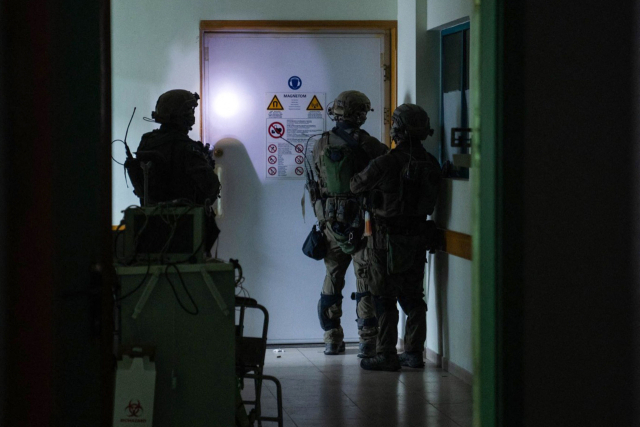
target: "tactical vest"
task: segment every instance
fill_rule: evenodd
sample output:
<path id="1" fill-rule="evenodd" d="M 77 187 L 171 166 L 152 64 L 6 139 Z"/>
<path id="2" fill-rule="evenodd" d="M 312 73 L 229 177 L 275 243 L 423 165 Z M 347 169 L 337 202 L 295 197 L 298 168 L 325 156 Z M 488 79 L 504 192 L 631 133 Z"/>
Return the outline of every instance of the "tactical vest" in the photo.
<path id="1" fill-rule="evenodd" d="M 319 165 L 322 170 L 322 199 L 316 201 L 316 215 L 320 221 L 328 224 L 327 229 L 344 253 L 351 254 L 357 250 L 362 231 L 362 218 L 360 201 L 350 190 L 350 179 L 363 169 L 370 159 L 369 154 L 361 147 L 359 142 L 345 131 L 335 131 L 323 133 L 326 143 L 320 156 Z M 330 144 L 332 137 L 340 138 L 341 144 Z M 364 138 L 369 136 L 365 131 L 359 130 L 359 137 Z"/>

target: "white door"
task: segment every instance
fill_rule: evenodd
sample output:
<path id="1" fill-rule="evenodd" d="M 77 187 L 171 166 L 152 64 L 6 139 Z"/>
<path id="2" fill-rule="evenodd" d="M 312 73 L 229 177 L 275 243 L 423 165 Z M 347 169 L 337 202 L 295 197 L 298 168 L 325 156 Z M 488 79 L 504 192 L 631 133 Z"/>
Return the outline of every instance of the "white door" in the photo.
<path id="1" fill-rule="evenodd" d="M 292 343 L 321 342 L 323 334 L 318 322 L 317 305 L 325 273 L 324 263 L 306 258 L 300 248 L 316 219 L 306 199 L 306 223 L 303 219 L 301 203 L 305 181 L 296 159 L 298 153 L 282 139 L 286 139 L 298 145 L 306 134 L 332 129 L 333 124 L 324 112 L 328 103 L 344 90 L 358 90 L 370 97 L 373 110 L 363 128 L 385 143 L 388 127 L 383 118 L 384 109 L 389 107 L 389 82 L 385 81 L 384 64 L 389 62 L 388 40 L 382 31 L 378 33 L 323 34 L 281 33 L 206 33 L 203 42 L 203 92 L 202 96 L 203 142 L 213 145 L 222 154 L 215 160 L 221 168 L 222 193 L 219 226 L 221 231 L 216 255 L 221 259 L 238 258 L 246 276 L 244 286 L 251 296 L 268 309 L 270 314 L 269 343 Z M 349 297 L 355 290 L 354 272 L 350 266 L 343 296 L 343 325 L 346 340 L 357 340 L 355 304 Z M 257 319 L 249 319 L 247 332 L 255 334 L 258 330 Z M 312 100 L 316 95 L 322 110 Z"/>

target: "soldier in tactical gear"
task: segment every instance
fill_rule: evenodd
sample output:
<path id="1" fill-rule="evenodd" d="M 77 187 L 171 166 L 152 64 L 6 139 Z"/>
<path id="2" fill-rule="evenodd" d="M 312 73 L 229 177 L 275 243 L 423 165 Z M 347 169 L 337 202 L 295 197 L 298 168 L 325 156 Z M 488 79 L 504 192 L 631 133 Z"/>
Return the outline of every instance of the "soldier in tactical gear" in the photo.
<path id="1" fill-rule="evenodd" d="M 199 95 L 185 90 L 170 90 L 159 97 L 155 109 L 152 113 L 153 120 L 160 124 L 160 128 L 143 135 L 135 158 L 129 157 L 125 164 L 134 188 L 134 192 L 142 201 L 144 197 L 144 178 L 141 165 L 150 163 L 148 179 L 148 193 L 146 198 L 148 204 L 173 201 L 183 201 L 187 203 L 207 206 L 207 233 L 205 245 L 207 250 L 212 246 L 219 233 L 214 214 L 210 207 L 216 200 L 219 194 L 220 182 L 214 171 L 215 163 L 208 149 L 201 142 L 190 139 L 188 134 L 195 122 L 195 109 L 198 105 Z"/>
<path id="2" fill-rule="evenodd" d="M 350 188 L 356 194 L 368 193 L 372 199 L 373 211 L 373 244 L 368 254 L 370 262 L 371 288 L 380 330 L 377 345 L 377 356 L 361 361 L 361 367 L 368 370 L 396 371 L 402 366 L 417 368 L 424 367 L 422 355 L 426 338 L 426 304 L 424 300 L 423 282 L 426 253 L 435 235 L 435 224 L 426 217 L 433 212 L 442 176 L 439 162 L 424 149 L 420 141 L 433 134 L 427 113 L 419 106 L 412 104 L 403 104 L 394 111 L 392 127 L 390 133 L 398 145 L 387 154 L 372 161 L 367 168 L 352 178 Z M 398 357 L 396 352 L 398 313 L 396 306 L 397 301 L 408 317 L 405 334 L 405 352 Z"/>
<path id="3" fill-rule="evenodd" d="M 364 226 L 362 199 L 355 196 L 349 189 L 351 177 L 365 168 L 369 161 L 386 153 L 387 147 L 359 127 L 365 122 L 367 113 L 372 109 L 366 94 L 352 90 L 340 93 L 328 113 L 336 122 L 336 126 L 315 142 L 313 153 L 313 159 L 319 182 L 319 193 L 317 200 L 312 194 L 312 203 L 326 240 L 327 254 L 324 259 L 326 274 L 318 306 L 320 324 L 324 331 L 325 354 L 332 355 L 344 352 L 343 331 L 340 323 L 342 314 L 342 291 L 344 287 L 346 270 L 353 259 L 358 291 L 351 296 L 356 302 L 356 308 L 360 345 L 359 357 L 371 357 L 375 355 L 375 341 L 378 330 L 373 300 L 369 291 L 364 253 L 366 241 L 361 238 Z"/>

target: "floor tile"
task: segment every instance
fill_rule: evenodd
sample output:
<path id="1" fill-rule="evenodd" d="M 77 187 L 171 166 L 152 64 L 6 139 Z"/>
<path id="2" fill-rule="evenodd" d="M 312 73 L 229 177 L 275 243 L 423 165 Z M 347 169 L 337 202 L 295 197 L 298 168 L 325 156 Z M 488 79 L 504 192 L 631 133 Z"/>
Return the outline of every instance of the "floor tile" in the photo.
<path id="1" fill-rule="evenodd" d="M 471 427 L 473 423 L 473 417 L 472 402 L 463 402 L 461 403 L 434 403 L 434 407 L 435 406 L 454 421 L 461 427 Z"/>
<path id="2" fill-rule="evenodd" d="M 287 409 L 287 412 L 296 423 L 300 423 L 304 420 L 326 419 L 337 420 L 348 420 L 362 418 L 367 418 L 367 415 L 359 408 L 355 406 L 343 406 L 321 407 L 303 407 Z"/>
<path id="3" fill-rule="evenodd" d="M 265 363 L 265 374 L 276 376 L 281 383 L 286 426 L 307 427 L 361 427 L 471 427 L 472 413 L 472 387 L 444 371 L 432 363 L 427 363 L 424 369 L 403 369 L 397 372 L 365 371 L 359 367 L 360 359 L 356 358 L 357 345 L 347 345 L 346 354 L 331 356 L 323 355 L 323 346 L 311 347 L 283 347 L 284 352 L 274 353 L 269 348 Z M 263 412 L 276 410 L 275 385 L 265 381 L 263 388 Z M 253 389 L 249 388 L 242 395 L 251 393 Z"/>

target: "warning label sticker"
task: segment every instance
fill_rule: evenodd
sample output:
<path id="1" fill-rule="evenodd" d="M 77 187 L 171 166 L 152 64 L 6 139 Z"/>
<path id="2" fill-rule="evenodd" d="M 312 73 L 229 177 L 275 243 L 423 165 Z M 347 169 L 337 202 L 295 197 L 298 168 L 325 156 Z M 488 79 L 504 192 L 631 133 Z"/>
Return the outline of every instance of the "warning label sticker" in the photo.
<path id="1" fill-rule="evenodd" d="M 307 110 L 317 111 L 318 110 L 323 110 L 323 108 L 320 102 L 317 97 L 317 96 L 314 95 L 312 99 L 307 108 Z"/>
<path id="2" fill-rule="evenodd" d="M 272 99 L 267 108 L 267 110 L 284 110 L 284 108 L 278 98 L 277 95 L 274 95 Z"/>
<path id="3" fill-rule="evenodd" d="M 310 165 L 305 160 L 305 156 L 310 157 L 313 146 L 307 147 L 307 142 L 311 136 L 323 134 L 325 127 L 325 113 L 323 107 L 325 100 L 325 93 L 266 93 L 267 108 L 265 129 L 266 133 L 266 179 L 305 179 L 305 169 Z M 312 140 L 309 144 L 314 144 Z"/>

